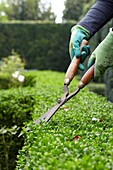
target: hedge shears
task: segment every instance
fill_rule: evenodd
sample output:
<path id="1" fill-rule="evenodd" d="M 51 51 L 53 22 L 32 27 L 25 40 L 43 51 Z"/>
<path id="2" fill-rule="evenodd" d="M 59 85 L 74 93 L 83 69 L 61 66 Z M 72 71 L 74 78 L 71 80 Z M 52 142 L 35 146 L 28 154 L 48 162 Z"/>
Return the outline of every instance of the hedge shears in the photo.
<path id="1" fill-rule="evenodd" d="M 45 113 L 37 119 L 34 123 L 37 124 L 41 121 L 44 120 L 46 122 L 48 122 L 61 106 L 63 105 L 70 99 L 77 94 L 80 90 L 81 89 L 83 88 L 93 79 L 94 75 L 94 65 L 91 66 L 84 75 L 80 81 L 77 88 L 76 87 L 75 91 L 69 94 L 68 87 L 68 86 L 74 77 L 77 71 L 79 63 L 80 63 L 80 58 L 77 58 L 75 55 L 69 66 L 65 75 L 64 82 L 64 92 L 63 96 L 59 99 L 58 100 L 56 104 L 57 105 L 55 105 Z M 83 45 L 87 45 L 89 43 L 85 40 L 83 40 L 80 49 L 81 47 L 81 50 Z"/>

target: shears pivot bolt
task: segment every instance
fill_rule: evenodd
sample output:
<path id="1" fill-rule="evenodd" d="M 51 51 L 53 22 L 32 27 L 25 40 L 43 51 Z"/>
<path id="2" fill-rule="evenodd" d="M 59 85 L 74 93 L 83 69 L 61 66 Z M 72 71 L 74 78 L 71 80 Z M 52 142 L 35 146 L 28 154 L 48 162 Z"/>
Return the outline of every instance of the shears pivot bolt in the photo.
<path id="1" fill-rule="evenodd" d="M 58 103 L 60 104 L 61 103 L 61 99 L 59 98 L 57 102 Z"/>

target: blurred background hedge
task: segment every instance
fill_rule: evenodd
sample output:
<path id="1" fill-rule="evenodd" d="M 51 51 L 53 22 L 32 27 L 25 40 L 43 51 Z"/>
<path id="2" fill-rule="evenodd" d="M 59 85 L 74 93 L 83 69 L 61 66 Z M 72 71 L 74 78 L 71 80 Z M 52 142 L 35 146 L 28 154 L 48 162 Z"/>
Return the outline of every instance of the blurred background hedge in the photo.
<path id="1" fill-rule="evenodd" d="M 72 26 L 72 24 L 65 24 L 45 23 L 47 24 L 32 22 L 17 22 L 13 23 L 0 23 L 0 58 L 5 57 L 11 54 L 12 49 L 19 53 L 25 61 L 26 63 L 26 68 L 29 69 L 52 70 L 65 71 L 69 63 L 68 49 L 68 45 L 70 33 L 70 30 Z"/>

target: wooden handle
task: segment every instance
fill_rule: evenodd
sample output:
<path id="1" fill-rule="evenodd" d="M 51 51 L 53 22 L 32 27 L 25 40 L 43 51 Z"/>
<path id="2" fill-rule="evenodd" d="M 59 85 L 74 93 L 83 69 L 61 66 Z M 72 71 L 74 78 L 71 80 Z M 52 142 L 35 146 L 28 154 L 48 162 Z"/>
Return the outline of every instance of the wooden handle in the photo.
<path id="1" fill-rule="evenodd" d="M 72 61 L 69 66 L 65 76 L 64 83 L 64 84 L 69 85 L 76 73 L 78 66 L 80 62 L 80 58 L 76 58 L 76 57 L 75 55 Z"/>
<path id="2" fill-rule="evenodd" d="M 72 80 L 74 77 L 78 68 L 78 66 L 80 62 L 80 58 L 76 58 L 76 56 L 74 56 L 74 57 L 70 64 L 68 68 L 65 76 L 64 83 L 65 85 L 69 85 Z M 83 40 L 80 47 L 81 50 L 83 45 L 87 45 L 88 43 L 88 41 L 84 40 Z"/>
<path id="3" fill-rule="evenodd" d="M 92 65 L 87 71 L 82 78 L 79 83 L 78 88 L 80 89 L 85 87 L 94 77 L 94 65 Z"/>

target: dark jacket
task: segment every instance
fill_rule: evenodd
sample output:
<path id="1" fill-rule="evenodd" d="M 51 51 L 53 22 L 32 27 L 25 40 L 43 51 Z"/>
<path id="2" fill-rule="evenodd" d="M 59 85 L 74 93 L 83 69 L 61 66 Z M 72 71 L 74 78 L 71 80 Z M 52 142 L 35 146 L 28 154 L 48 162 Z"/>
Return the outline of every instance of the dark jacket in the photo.
<path id="1" fill-rule="evenodd" d="M 95 3 L 84 17 L 78 24 L 82 26 L 87 29 L 90 33 L 90 37 L 91 37 L 101 28 L 110 20 L 113 18 L 113 0 L 97 0 L 96 3 Z"/>

